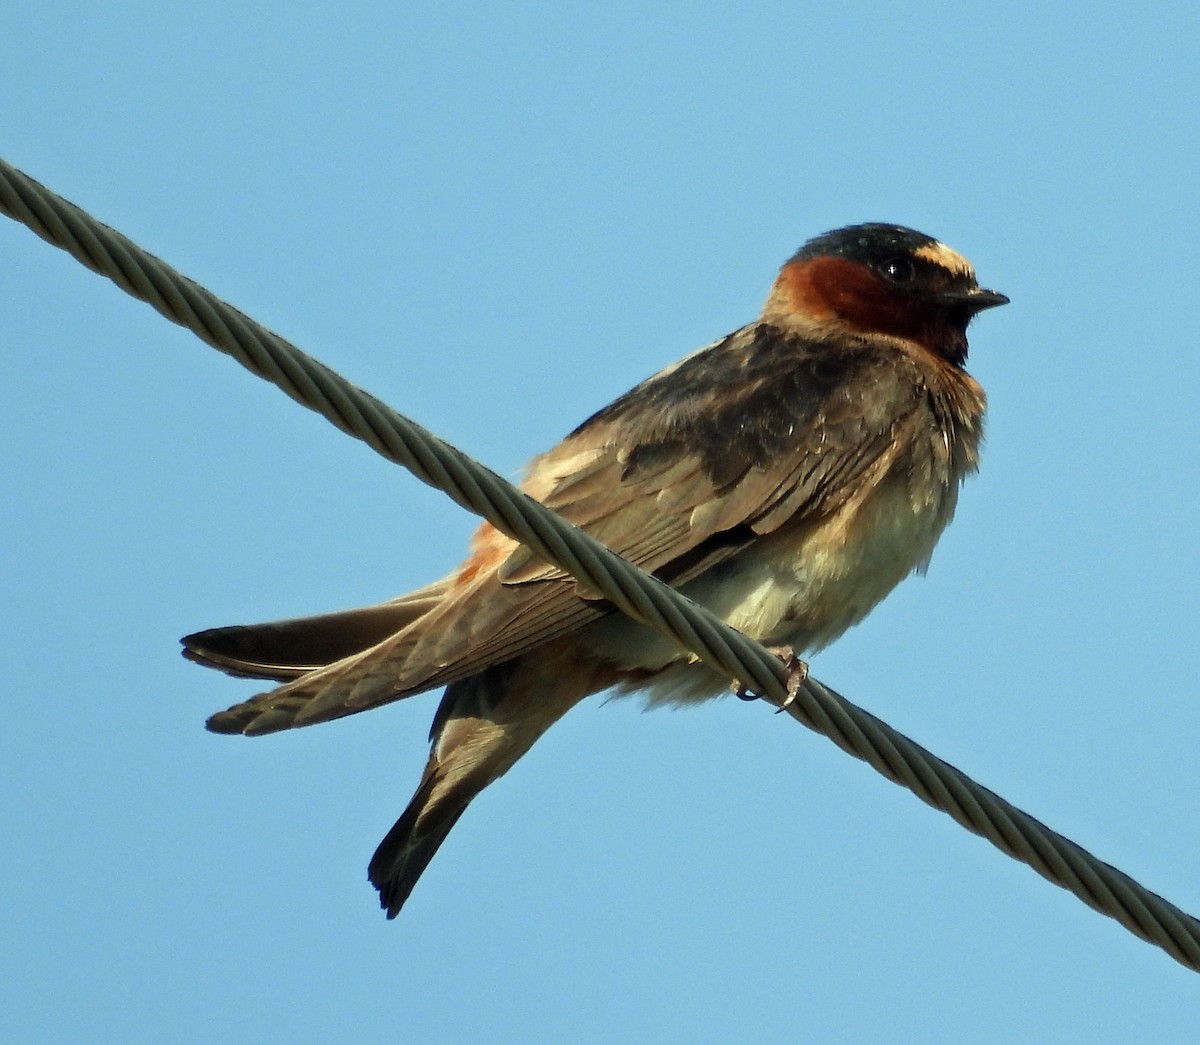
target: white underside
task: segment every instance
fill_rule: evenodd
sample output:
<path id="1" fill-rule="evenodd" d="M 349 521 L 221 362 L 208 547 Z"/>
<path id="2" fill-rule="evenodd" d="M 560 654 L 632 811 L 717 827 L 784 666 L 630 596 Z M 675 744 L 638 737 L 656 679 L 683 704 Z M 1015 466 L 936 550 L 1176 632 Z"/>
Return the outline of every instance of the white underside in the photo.
<path id="1" fill-rule="evenodd" d="M 816 526 L 775 532 L 683 587 L 683 592 L 747 635 L 772 646 L 790 646 L 798 655 L 816 652 L 858 622 L 908 574 L 926 567 L 936 542 L 953 513 L 958 484 L 940 485 L 934 498 L 915 505 L 906 483 L 892 480 L 879 486 L 867 502 L 850 506 Z M 649 705 L 694 703 L 728 692 L 729 682 L 701 664 L 680 659 L 677 649 L 662 637 L 618 614 L 589 625 L 589 645 L 605 658 L 627 668 L 665 669 L 646 684 L 622 687 L 623 692 L 645 691 Z"/>

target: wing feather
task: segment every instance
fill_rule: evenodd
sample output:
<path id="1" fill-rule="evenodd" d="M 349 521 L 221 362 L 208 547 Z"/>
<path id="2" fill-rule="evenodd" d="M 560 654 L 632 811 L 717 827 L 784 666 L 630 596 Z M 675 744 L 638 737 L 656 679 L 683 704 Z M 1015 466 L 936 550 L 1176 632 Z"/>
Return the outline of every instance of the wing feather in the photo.
<path id="1" fill-rule="evenodd" d="M 758 322 L 650 379 L 590 419 L 557 447 L 534 461 L 523 488 L 638 566 L 679 584 L 796 517 L 815 517 L 838 508 L 862 476 L 883 457 L 926 393 L 919 372 L 905 354 L 865 342 L 850 347 L 814 340 Z M 421 618 L 371 648 L 314 671 L 211 719 L 209 728 L 261 732 L 327 720 L 459 680 L 525 653 L 612 610 L 608 604 L 519 544 L 490 531 L 487 555 L 504 557 L 496 569 L 469 564 L 441 584 L 442 596 Z"/>

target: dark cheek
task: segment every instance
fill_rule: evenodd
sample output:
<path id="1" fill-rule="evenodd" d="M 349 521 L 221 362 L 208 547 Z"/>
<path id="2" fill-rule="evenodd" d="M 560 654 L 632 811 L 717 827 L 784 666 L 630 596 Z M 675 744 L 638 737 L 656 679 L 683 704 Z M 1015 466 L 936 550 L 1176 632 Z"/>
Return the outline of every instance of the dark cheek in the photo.
<path id="1" fill-rule="evenodd" d="M 924 316 L 915 309 L 913 300 L 862 266 L 847 262 L 843 259 L 822 259 L 805 267 L 809 283 L 807 297 L 809 301 L 819 302 L 848 329 L 860 333 L 883 333 L 905 337 L 915 337 L 921 328 Z M 810 314 L 819 311 L 810 305 Z"/>
<path id="2" fill-rule="evenodd" d="M 839 313 L 847 325 L 860 332 L 867 333 L 875 332 L 910 338 L 918 336 L 927 324 L 928 316 L 915 309 L 905 300 L 877 294 L 866 294 L 853 297 L 840 304 Z"/>

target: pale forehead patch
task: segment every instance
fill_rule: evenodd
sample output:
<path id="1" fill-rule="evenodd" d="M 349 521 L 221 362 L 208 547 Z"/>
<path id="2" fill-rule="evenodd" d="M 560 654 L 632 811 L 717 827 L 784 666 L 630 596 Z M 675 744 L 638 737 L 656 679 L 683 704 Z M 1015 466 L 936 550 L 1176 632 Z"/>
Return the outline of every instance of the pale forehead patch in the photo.
<path id="1" fill-rule="evenodd" d="M 971 279 L 975 278 L 974 268 L 966 258 L 943 243 L 939 242 L 934 242 L 918 248 L 914 251 L 914 255 L 948 270 L 954 274 Z"/>

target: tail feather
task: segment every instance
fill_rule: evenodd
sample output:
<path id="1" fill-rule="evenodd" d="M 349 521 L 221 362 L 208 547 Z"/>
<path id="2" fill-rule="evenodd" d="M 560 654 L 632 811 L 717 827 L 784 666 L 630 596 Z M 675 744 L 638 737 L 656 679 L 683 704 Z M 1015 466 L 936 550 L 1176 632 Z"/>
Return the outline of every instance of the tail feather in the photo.
<path id="1" fill-rule="evenodd" d="M 421 784 L 407 808 L 379 845 L 368 866 L 368 878 L 379 892 L 380 904 L 389 919 L 395 918 L 433 857 L 469 804 L 488 781 L 484 780 L 477 783 L 464 780 L 447 788 L 438 786 L 444 784 L 444 776 L 432 760 Z"/>
<path id="2" fill-rule="evenodd" d="M 587 664 L 580 662 L 568 645 L 555 655 L 524 658 L 498 665 L 448 686 L 433 724 L 431 754 L 415 796 L 375 851 L 368 868 L 369 881 L 379 890 L 381 904 L 390 920 L 398 914 L 420 877 L 470 802 L 525 754 L 547 728 L 587 694 L 601 687 Z"/>
<path id="3" fill-rule="evenodd" d="M 510 689 L 515 666 L 508 663 L 447 686 L 431 731 L 431 753 L 415 795 L 378 847 L 368 866 L 368 878 L 379 891 L 381 905 L 390 920 L 397 915 L 420 877 L 455 824 L 478 793 L 507 770 L 531 745 L 537 734 L 526 740 L 520 730 L 513 730 L 507 716 L 519 707 L 521 694 Z"/>

